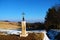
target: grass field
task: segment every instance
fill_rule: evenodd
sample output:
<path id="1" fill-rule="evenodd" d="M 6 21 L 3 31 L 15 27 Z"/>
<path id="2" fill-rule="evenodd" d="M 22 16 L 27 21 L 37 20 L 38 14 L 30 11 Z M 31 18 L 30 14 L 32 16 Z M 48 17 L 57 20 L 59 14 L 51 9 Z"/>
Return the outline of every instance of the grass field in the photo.
<path id="1" fill-rule="evenodd" d="M 17 29 L 21 27 L 20 25 L 19 27 L 17 22 L 0 22 L 0 29 Z"/>

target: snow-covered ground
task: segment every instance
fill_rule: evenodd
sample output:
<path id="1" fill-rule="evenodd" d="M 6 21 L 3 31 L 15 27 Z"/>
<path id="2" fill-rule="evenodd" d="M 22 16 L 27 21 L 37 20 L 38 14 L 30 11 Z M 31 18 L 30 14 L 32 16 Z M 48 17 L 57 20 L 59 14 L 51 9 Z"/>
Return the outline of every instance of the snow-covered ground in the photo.
<path id="1" fill-rule="evenodd" d="M 0 32 L 4 32 L 8 35 L 9 34 L 13 34 L 18 35 L 22 32 L 20 31 L 14 30 L 10 30 L 0 29 Z M 34 30 L 30 31 L 27 31 L 27 33 L 44 33 L 44 40 L 51 40 L 47 37 L 46 33 L 48 33 L 44 30 Z"/>
<path id="2" fill-rule="evenodd" d="M 60 31 L 60 30 L 58 31 L 54 30 L 50 30 L 47 32 L 44 30 L 30 30 L 32 31 L 27 31 L 27 33 L 44 33 L 44 40 L 54 40 L 54 38 Z M 0 32 L 6 33 L 7 35 L 10 34 L 20 35 L 21 31 L 16 30 L 12 30 L 0 29 Z M 49 36 L 49 38 L 47 37 Z M 47 35 L 48 33 L 48 36 Z"/>

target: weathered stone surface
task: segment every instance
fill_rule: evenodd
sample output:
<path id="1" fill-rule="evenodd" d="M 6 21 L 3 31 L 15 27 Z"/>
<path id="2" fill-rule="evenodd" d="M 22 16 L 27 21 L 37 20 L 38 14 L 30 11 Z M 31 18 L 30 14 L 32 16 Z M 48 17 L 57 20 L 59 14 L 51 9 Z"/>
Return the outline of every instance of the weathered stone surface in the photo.
<path id="1" fill-rule="evenodd" d="M 26 31 L 26 21 L 22 21 L 21 25 L 22 27 L 22 32 L 21 30 L 22 34 L 21 32 L 20 37 L 24 37 L 28 36 L 27 32 Z"/>

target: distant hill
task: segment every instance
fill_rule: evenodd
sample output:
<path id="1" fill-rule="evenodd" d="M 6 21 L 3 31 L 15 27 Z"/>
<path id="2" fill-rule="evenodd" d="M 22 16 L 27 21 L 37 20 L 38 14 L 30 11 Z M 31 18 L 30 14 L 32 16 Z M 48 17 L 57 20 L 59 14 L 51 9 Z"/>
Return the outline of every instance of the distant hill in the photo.
<path id="1" fill-rule="evenodd" d="M 22 27 L 20 25 L 19 27 L 17 22 L 8 22 L 0 21 L 0 29 L 18 29 Z"/>

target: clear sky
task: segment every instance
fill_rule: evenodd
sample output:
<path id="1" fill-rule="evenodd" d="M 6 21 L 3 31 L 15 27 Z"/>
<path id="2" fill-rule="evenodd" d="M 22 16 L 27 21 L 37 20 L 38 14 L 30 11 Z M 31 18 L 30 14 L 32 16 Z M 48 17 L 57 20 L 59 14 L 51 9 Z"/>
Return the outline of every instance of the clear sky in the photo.
<path id="1" fill-rule="evenodd" d="M 21 21 L 22 19 L 22 15 L 23 11 L 25 14 L 25 18 L 26 20 L 31 22 L 36 21 L 44 21 L 44 19 L 46 15 L 46 13 L 48 9 L 56 4 L 60 4 L 60 0 L 0 0 L 0 20 L 4 20 L 17 21 Z"/>

